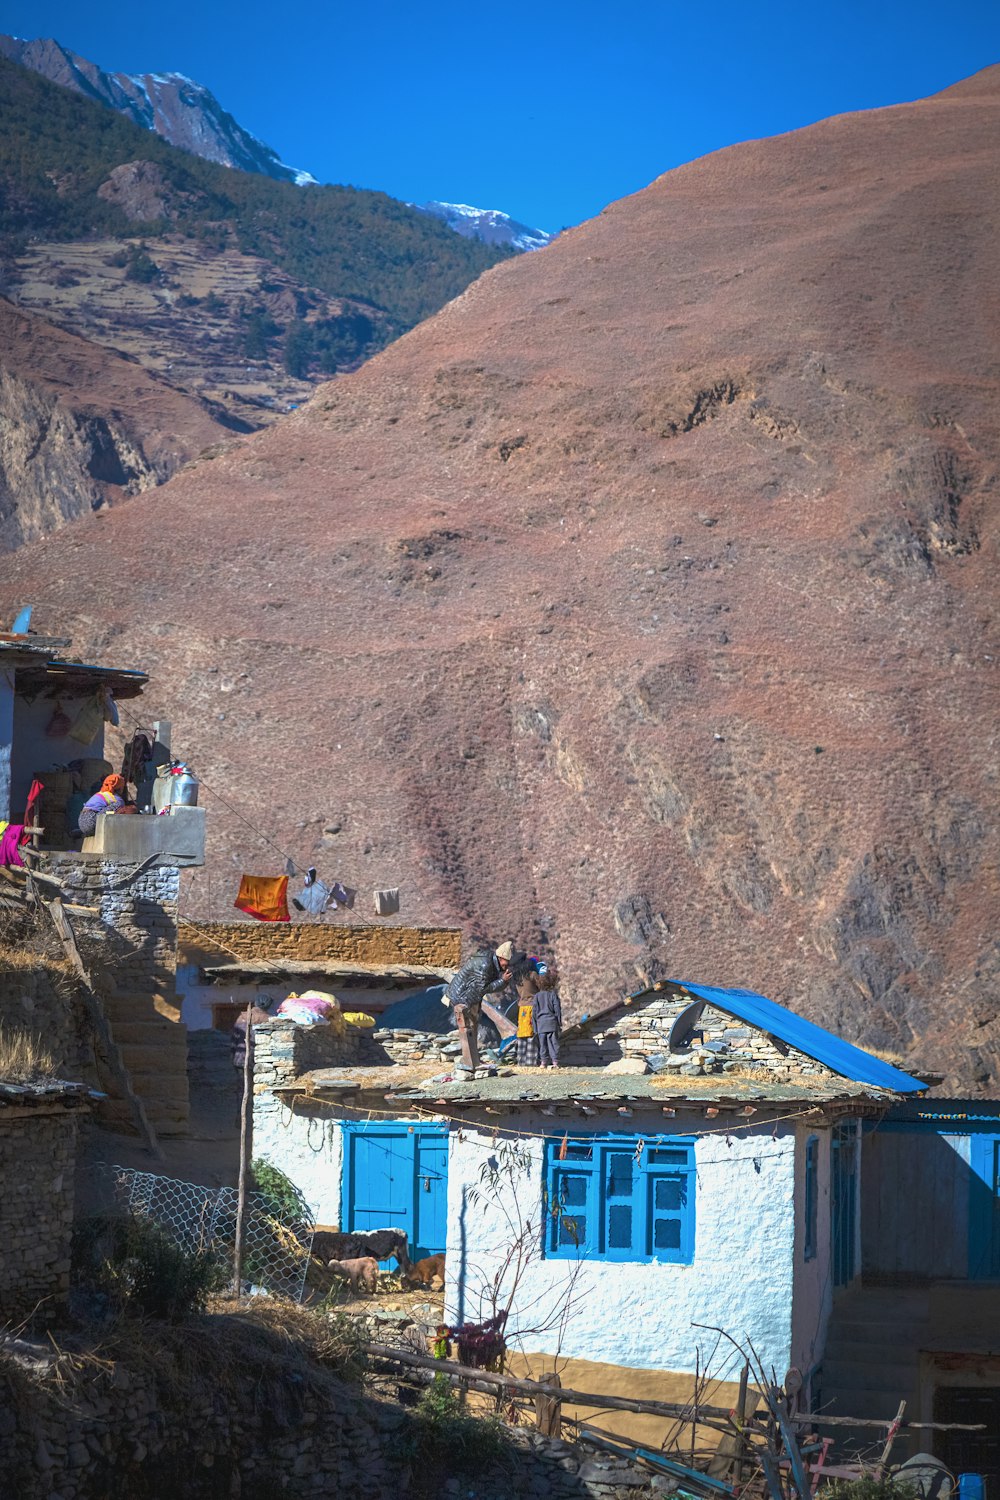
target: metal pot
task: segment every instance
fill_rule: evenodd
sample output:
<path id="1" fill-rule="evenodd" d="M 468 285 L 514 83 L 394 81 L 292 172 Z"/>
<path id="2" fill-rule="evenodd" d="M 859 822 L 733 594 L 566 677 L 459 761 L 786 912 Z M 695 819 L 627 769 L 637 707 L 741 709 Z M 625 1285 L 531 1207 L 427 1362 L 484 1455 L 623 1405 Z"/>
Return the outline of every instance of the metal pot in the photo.
<path id="1" fill-rule="evenodd" d="M 198 798 L 199 781 L 184 763 L 174 763 L 159 767 L 153 789 L 152 798 L 154 809 L 158 814 L 174 806 L 197 806 Z"/>

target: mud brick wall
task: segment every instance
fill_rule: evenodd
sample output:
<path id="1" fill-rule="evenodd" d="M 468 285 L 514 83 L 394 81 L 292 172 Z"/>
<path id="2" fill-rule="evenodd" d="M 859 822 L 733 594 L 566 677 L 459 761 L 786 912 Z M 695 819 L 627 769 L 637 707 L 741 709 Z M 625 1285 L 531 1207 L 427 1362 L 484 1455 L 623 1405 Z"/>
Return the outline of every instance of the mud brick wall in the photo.
<path id="1" fill-rule="evenodd" d="M 622 1058 L 648 1058 L 659 1053 L 667 1066 L 692 1075 L 748 1068 L 759 1069 L 775 1077 L 789 1078 L 811 1075 L 833 1076 L 828 1068 L 793 1048 L 785 1056 L 764 1033 L 706 1005 L 698 1026 L 704 1037 L 689 1052 L 670 1055 L 669 1036 L 674 1021 L 692 1002 L 688 996 L 666 996 L 639 1001 L 585 1025 L 580 1034 L 565 1037 L 560 1050 L 560 1063 L 568 1067 L 600 1066 Z"/>
<path id="2" fill-rule="evenodd" d="M 78 1108 L 37 1103 L 27 1107 L 0 1106 L 0 1242 L 0 1323 L 21 1321 L 43 1303 L 46 1316 L 67 1297 L 69 1281 Z"/>
<path id="3" fill-rule="evenodd" d="M 98 908 L 92 916 L 72 918 L 85 961 L 97 971 L 106 970 L 119 991 L 172 993 L 175 988 L 177 949 L 177 917 L 180 871 L 171 864 L 157 864 L 137 873 L 133 864 L 86 856 L 53 854 L 50 858 L 50 872 L 60 880 L 70 902 Z"/>
<path id="4" fill-rule="evenodd" d="M 236 957 L 256 961 L 322 961 L 365 964 L 414 964 L 455 969 L 461 961 L 461 931 L 456 929 L 391 926 L 335 926 L 310 922 L 265 923 L 245 922 L 200 924 L 196 927 L 182 924 L 182 937 L 202 950 L 211 951 L 213 937 L 219 943 L 220 963 Z"/>

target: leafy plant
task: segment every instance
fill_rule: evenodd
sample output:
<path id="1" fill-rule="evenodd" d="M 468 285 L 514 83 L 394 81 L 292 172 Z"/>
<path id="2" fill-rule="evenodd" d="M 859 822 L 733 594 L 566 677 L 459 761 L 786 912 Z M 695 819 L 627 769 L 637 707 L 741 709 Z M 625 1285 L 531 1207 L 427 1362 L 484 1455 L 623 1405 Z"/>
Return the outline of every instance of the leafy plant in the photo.
<path id="1" fill-rule="evenodd" d="M 210 1249 L 184 1250 L 154 1221 L 133 1215 L 115 1216 L 101 1215 L 83 1221 L 74 1229 L 74 1266 L 77 1280 L 106 1295 L 118 1311 L 176 1323 L 204 1309 L 209 1296 L 228 1281 L 229 1269 Z"/>
<path id="2" fill-rule="evenodd" d="M 436 1375 L 423 1394 L 413 1414 L 410 1432 L 413 1462 L 423 1465 L 438 1465 L 467 1472 L 478 1472 L 511 1456 L 508 1440 L 503 1424 L 495 1415 L 473 1416 L 464 1411 L 453 1387 L 444 1375 Z"/>
<path id="3" fill-rule="evenodd" d="M 263 1159 L 257 1159 L 252 1162 L 251 1171 L 253 1186 L 265 1201 L 265 1209 L 283 1222 L 313 1223 L 312 1211 L 298 1187 L 277 1167 Z"/>
<path id="4" fill-rule="evenodd" d="M 826 1500 L 917 1500 L 917 1492 L 913 1486 L 898 1482 L 890 1476 L 880 1477 L 870 1474 L 855 1480 L 833 1480 L 823 1486 L 820 1493 Z"/>

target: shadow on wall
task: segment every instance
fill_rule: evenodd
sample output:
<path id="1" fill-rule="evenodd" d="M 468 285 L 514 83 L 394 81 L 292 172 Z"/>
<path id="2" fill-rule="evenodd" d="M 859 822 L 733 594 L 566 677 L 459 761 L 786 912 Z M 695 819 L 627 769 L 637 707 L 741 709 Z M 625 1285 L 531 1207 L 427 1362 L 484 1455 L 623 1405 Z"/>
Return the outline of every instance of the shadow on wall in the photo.
<path id="1" fill-rule="evenodd" d="M 872 1283 L 918 1284 L 942 1279 L 981 1280 L 1000 1277 L 1000 1216 L 996 1213 L 1000 1183 L 1000 1123 L 959 1133 L 884 1125 L 863 1137 L 861 1218 L 863 1279 Z"/>

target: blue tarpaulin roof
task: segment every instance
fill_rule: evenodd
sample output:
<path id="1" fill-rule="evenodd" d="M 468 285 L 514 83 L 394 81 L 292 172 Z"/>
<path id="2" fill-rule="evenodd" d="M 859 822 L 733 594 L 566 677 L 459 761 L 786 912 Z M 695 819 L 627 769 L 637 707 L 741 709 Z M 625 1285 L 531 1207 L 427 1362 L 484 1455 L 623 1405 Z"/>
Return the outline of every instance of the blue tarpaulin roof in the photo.
<path id="1" fill-rule="evenodd" d="M 739 988 L 726 989 L 685 981 L 674 980 L 669 983 L 746 1022 L 820 1062 L 835 1072 L 854 1081 L 899 1093 L 910 1093 L 926 1089 L 927 1085 L 760 994 Z"/>

